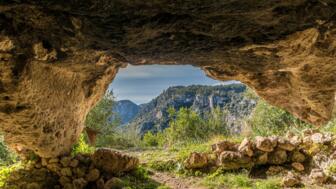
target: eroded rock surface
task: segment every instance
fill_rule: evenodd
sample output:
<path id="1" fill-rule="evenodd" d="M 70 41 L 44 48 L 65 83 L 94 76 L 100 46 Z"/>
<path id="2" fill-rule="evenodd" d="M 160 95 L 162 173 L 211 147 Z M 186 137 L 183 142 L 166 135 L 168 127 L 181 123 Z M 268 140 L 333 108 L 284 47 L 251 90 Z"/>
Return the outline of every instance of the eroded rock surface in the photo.
<path id="1" fill-rule="evenodd" d="M 7 144 L 19 151 L 32 150 L 44 157 L 56 156 L 67 152 L 76 140 L 83 127 L 83 121 L 88 111 L 103 94 L 107 86 L 114 77 L 119 67 L 125 63 L 138 64 L 191 64 L 202 68 L 209 76 L 219 80 L 235 79 L 246 83 L 270 103 L 284 108 L 302 119 L 317 125 L 324 123 L 330 118 L 335 99 L 336 79 L 335 41 L 336 37 L 335 14 L 336 2 L 332 0 L 283 0 L 276 3 L 267 0 L 197 1 L 182 1 L 174 2 L 165 0 L 153 1 L 104 0 L 62 1 L 55 0 L 17 1 L 5 0 L 0 2 L 0 129 L 5 132 Z"/>

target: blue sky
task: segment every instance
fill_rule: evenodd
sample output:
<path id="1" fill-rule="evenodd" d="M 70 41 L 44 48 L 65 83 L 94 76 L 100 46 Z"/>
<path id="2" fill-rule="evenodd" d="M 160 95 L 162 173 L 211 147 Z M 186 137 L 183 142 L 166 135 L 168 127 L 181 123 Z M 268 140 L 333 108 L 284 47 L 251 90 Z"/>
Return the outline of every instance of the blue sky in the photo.
<path id="1" fill-rule="evenodd" d="M 222 82 L 207 77 L 201 69 L 188 65 L 156 65 L 136 66 L 128 65 L 127 68 L 120 69 L 114 81 L 110 84 L 109 89 L 112 89 L 117 100 L 128 99 L 138 104 L 149 102 L 152 99 L 159 95 L 162 91 L 170 86 L 183 85 L 185 86 L 195 84 L 210 85 L 214 85 L 219 84 Z"/>

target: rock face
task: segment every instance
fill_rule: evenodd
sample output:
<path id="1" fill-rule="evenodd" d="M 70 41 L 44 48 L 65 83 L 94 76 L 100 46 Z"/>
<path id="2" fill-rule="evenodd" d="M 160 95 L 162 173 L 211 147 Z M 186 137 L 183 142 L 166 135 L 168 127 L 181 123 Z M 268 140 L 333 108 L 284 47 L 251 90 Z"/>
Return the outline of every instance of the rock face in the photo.
<path id="1" fill-rule="evenodd" d="M 121 120 L 121 124 L 124 124 L 129 122 L 134 119 L 139 112 L 139 106 L 133 102 L 129 100 L 119 100 L 121 101 L 117 101 L 113 108 L 113 111 L 117 113 Z"/>
<path id="2" fill-rule="evenodd" d="M 246 86 L 239 84 L 228 84 L 230 85 L 206 86 L 201 85 L 179 86 L 170 87 L 164 91 L 154 99 L 148 103 L 142 104 L 140 105 L 140 109 L 138 114 L 126 127 L 130 129 L 134 129 L 142 136 L 147 132 L 156 132 L 161 131 L 169 127 L 169 117 L 168 108 L 173 107 L 176 111 L 183 107 L 192 109 L 192 110 L 197 112 L 200 116 L 205 118 L 210 111 L 216 108 L 226 108 L 228 112 L 227 118 L 223 118 L 227 123 L 232 133 L 238 133 L 241 129 L 241 122 L 237 121 L 242 119 L 251 113 L 257 102 L 244 96 L 244 92 L 246 91 Z"/>
<path id="3" fill-rule="evenodd" d="M 54 156 L 67 152 L 78 137 L 83 128 L 83 121 L 88 111 L 102 95 L 120 67 L 123 63 L 142 64 L 191 64 L 202 68 L 209 76 L 219 80 L 239 80 L 256 90 L 258 94 L 272 104 L 284 108 L 298 117 L 317 125 L 329 121 L 335 100 L 336 80 L 335 40 L 336 36 L 335 15 L 336 2 L 332 0 L 315 1 L 307 0 L 281 1 L 276 3 L 266 0 L 196 1 L 184 1 L 174 2 L 162 0 L 156 1 L 101 0 L 65 1 L 18 1 L 5 0 L 0 3 L 0 119 L 1 130 L 6 133 L 6 141 L 16 151 L 31 150 L 44 157 Z"/>

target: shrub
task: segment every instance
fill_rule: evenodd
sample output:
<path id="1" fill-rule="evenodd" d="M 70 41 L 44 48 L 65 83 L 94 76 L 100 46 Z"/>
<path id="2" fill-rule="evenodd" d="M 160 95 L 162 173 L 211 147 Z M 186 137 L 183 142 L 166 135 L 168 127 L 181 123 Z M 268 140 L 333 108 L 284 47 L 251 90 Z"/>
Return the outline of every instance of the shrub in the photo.
<path id="1" fill-rule="evenodd" d="M 78 141 L 73 147 L 72 151 L 72 155 L 75 156 L 76 154 L 83 153 L 93 153 L 94 151 L 94 147 L 89 146 L 87 143 L 85 139 L 85 135 L 83 134 L 82 133 Z"/>
<path id="2" fill-rule="evenodd" d="M 279 108 L 270 105 L 263 100 L 259 100 L 259 101 L 251 117 L 248 122 L 252 128 L 254 135 L 266 136 L 273 135 L 284 135 L 287 131 L 298 132 L 306 128 L 311 128 L 312 126 L 296 118 L 291 114 Z"/>
<path id="3" fill-rule="evenodd" d="M 159 142 L 158 144 L 158 136 L 156 136 L 156 134 L 151 133 L 153 132 L 147 132 L 143 137 L 143 142 L 145 146 L 158 146 Z"/>

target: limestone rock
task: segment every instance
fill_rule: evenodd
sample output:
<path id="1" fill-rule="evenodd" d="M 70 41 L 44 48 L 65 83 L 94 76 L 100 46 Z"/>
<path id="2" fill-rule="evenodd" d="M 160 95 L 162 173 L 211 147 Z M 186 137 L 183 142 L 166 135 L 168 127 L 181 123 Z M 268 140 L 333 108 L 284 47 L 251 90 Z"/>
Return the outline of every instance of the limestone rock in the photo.
<path id="1" fill-rule="evenodd" d="M 269 138 L 266 137 L 262 137 L 258 136 L 255 138 L 256 148 L 258 149 L 265 152 L 272 152 L 274 147 L 272 146 L 274 145 Z"/>
<path id="2" fill-rule="evenodd" d="M 61 175 L 63 176 L 67 176 L 71 177 L 72 175 L 72 170 L 68 167 L 64 168 L 62 168 L 61 171 Z"/>
<path id="3" fill-rule="evenodd" d="M 273 151 L 274 152 L 269 153 L 268 158 L 268 163 L 271 164 L 276 164 L 276 165 L 285 163 L 287 160 L 287 154 L 285 150 L 277 149 Z"/>
<path id="4" fill-rule="evenodd" d="M 283 186 L 288 187 L 293 187 L 301 185 L 301 181 L 300 177 L 291 172 L 287 172 L 289 173 L 285 176 L 287 177 L 284 177 L 282 181 L 283 185 Z"/>
<path id="5" fill-rule="evenodd" d="M 90 182 L 92 182 L 98 180 L 100 176 L 100 171 L 97 169 L 91 169 L 87 175 L 86 176 L 86 180 Z"/>
<path id="6" fill-rule="evenodd" d="M 278 141 L 278 148 L 288 151 L 292 151 L 296 148 L 295 147 L 292 143 L 289 143 L 291 142 L 282 138 L 281 137 Z"/>
<path id="7" fill-rule="evenodd" d="M 27 189 L 41 189 L 41 187 L 38 183 L 32 182 L 34 183 L 28 183 L 27 185 Z"/>
<path id="8" fill-rule="evenodd" d="M 73 180 L 73 183 L 74 189 L 84 189 L 86 187 L 87 183 L 87 181 L 85 179 L 81 178 Z"/>
<path id="9" fill-rule="evenodd" d="M 218 165 L 223 168 L 229 170 L 237 169 L 242 168 L 248 168 L 253 166 L 253 162 L 252 162 L 250 157 L 242 154 L 238 152 L 228 151 L 223 151 L 220 155 L 218 159 Z"/>
<path id="10" fill-rule="evenodd" d="M 301 163 L 295 162 L 294 161 L 291 165 L 295 170 L 300 172 L 304 171 L 305 168 L 304 167 Z"/>
<path id="11" fill-rule="evenodd" d="M 104 0 L 90 1 L 36 1 L 5 1 L 1 3 L 1 12 L 0 23 L 0 39 L 3 50 L 0 50 L 0 102 L 1 132 L 5 132 L 5 139 L 12 149 L 28 149 L 43 157 L 53 157 L 68 153 L 82 132 L 85 118 L 88 112 L 100 99 L 115 76 L 119 68 L 130 62 L 135 65 L 158 64 L 191 64 L 204 70 L 208 76 L 218 80 L 238 80 L 249 85 L 260 96 L 271 104 L 285 109 L 301 119 L 320 126 L 330 120 L 335 102 L 336 81 L 335 52 L 336 26 L 334 16 L 336 5 L 332 0 L 316 1 L 303 0 L 293 1 L 281 1 L 277 3 L 262 3 L 258 0 L 243 1 L 239 0 L 221 1 L 201 1 L 197 3 L 190 1 L 172 3 L 168 1 L 138 1 L 134 2 L 121 0 L 109 1 Z"/>
<path id="12" fill-rule="evenodd" d="M 184 164 L 187 169 L 194 169 L 203 168 L 207 167 L 209 163 L 207 155 L 208 154 L 202 153 L 192 152 L 189 157 L 185 160 Z"/>
<path id="13" fill-rule="evenodd" d="M 224 151 L 237 151 L 238 149 L 236 144 L 230 141 L 224 140 L 224 141 L 214 144 L 210 147 L 212 147 L 212 151 L 215 153 L 219 154 Z"/>
<path id="14" fill-rule="evenodd" d="M 8 52 L 12 51 L 15 47 L 13 41 L 11 40 L 7 37 L 6 37 L 2 39 L 0 37 L 0 52 Z"/>
<path id="15" fill-rule="evenodd" d="M 256 164 L 260 165 L 267 164 L 268 160 L 268 153 L 266 152 L 258 155 L 256 160 Z"/>
<path id="16" fill-rule="evenodd" d="M 128 171 L 135 169 L 138 165 L 139 164 L 139 160 L 137 158 L 123 154 L 122 153 L 105 148 L 100 148 L 95 151 L 92 157 L 93 162 L 96 167 L 109 173 L 114 174 L 115 174 Z"/>
<path id="17" fill-rule="evenodd" d="M 69 165 L 71 162 L 71 157 L 62 157 L 60 161 L 60 163 L 61 163 L 63 167 L 65 167 L 69 166 Z"/>
<path id="18" fill-rule="evenodd" d="M 301 163 L 305 161 L 306 159 L 305 155 L 299 151 L 293 151 L 293 153 L 291 155 L 291 161 L 293 162 L 297 162 Z"/>
<path id="19" fill-rule="evenodd" d="M 324 170 L 318 169 L 312 169 L 311 174 L 310 172 L 309 178 L 312 179 L 313 183 L 316 184 L 323 184 L 327 181 L 328 177 L 327 176 L 323 171 Z"/>
<path id="20" fill-rule="evenodd" d="M 253 144 L 249 139 L 245 138 L 241 143 L 238 148 L 238 151 L 249 156 L 250 157 L 254 156 L 253 155 Z"/>
<path id="21" fill-rule="evenodd" d="M 286 171 L 284 167 L 280 166 L 270 166 L 266 172 L 267 175 L 270 176 L 281 175 L 285 174 Z"/>
<path id="22" fill-rule="evenodd" d="M 124 185 L 123 181 L 118 178 L 114 177 L 110 179 L 104 184 L 104 189 L 122 189 Z"/>
<path id="23" fill-rule="evenodd" d="M 78 166 L 79 162 L 77 159 L 72 159 L 69 165 L 69 166 L 74 168 Z"/>

